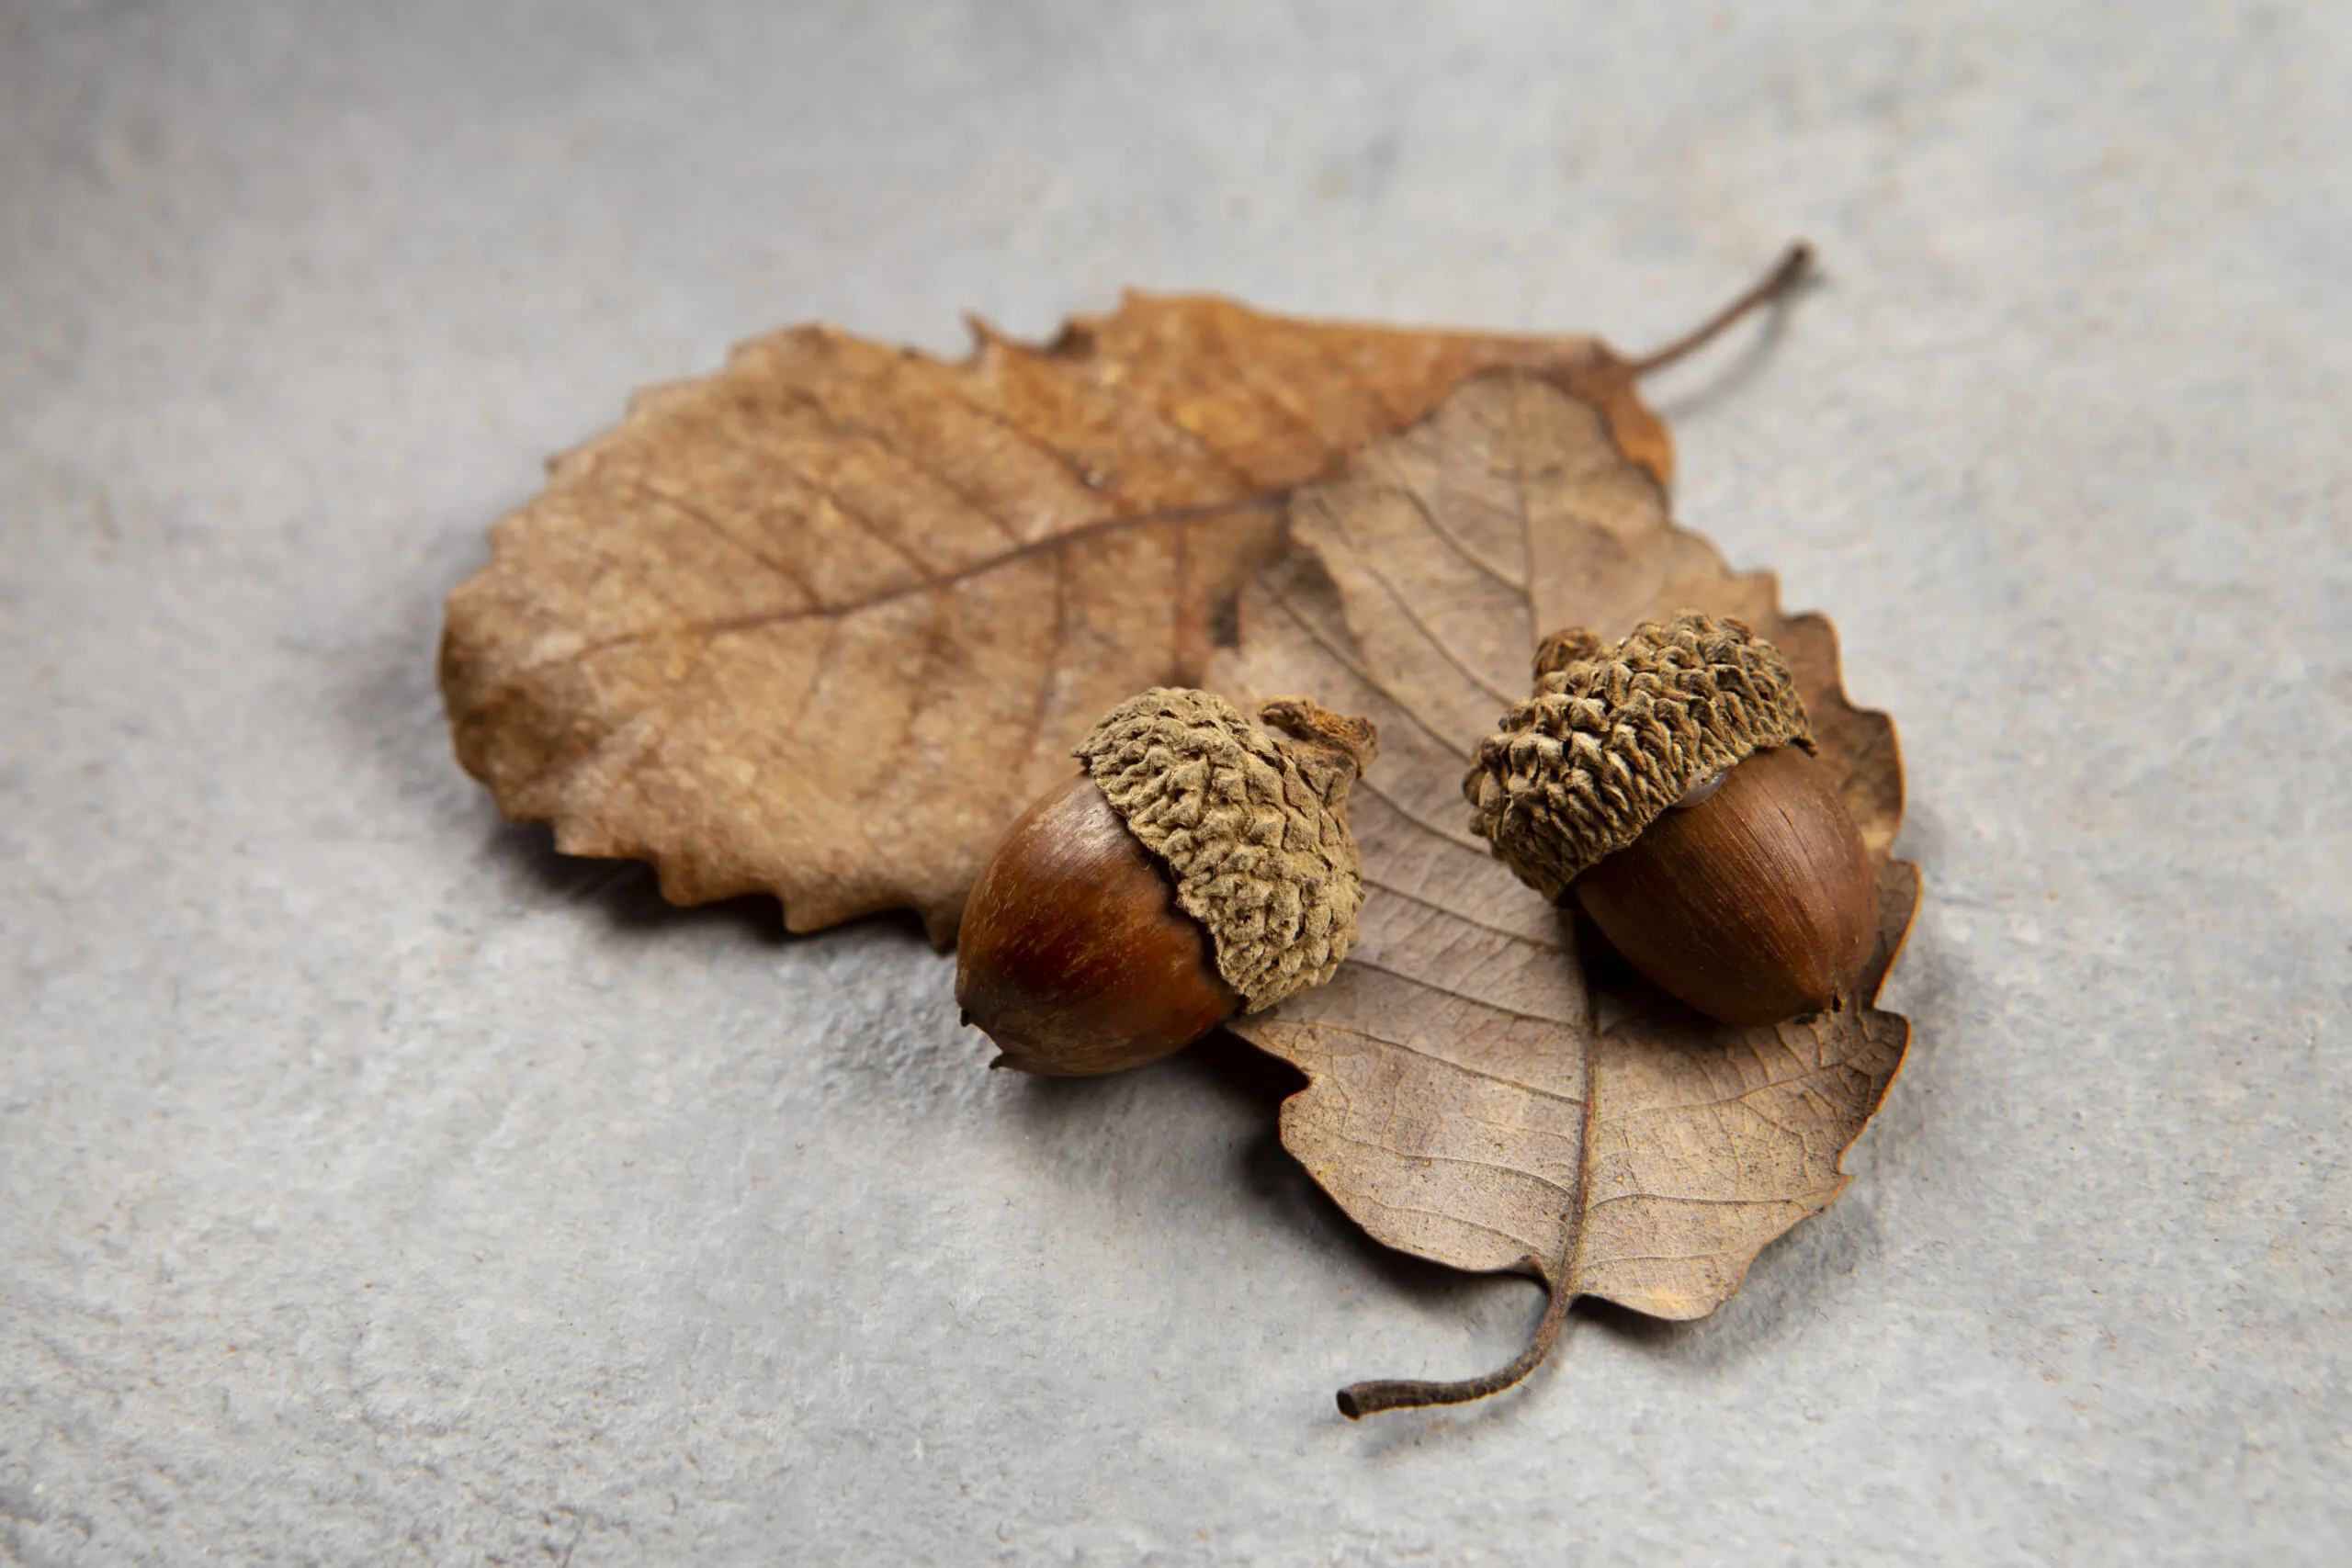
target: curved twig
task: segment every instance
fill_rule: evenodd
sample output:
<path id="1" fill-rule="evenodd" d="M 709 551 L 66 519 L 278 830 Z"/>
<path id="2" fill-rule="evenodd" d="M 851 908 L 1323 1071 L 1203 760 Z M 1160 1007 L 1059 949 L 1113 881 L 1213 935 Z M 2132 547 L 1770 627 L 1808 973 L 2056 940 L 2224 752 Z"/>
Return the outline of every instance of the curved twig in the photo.
<path id="1" fill-rule="evenodd" d="M 1783 297 L 1810 273 L 1815 255 L 1809 243 L 1800 240 L 1792 243 L 1770 273 L 1702 324 L 1666 345 L 1629 363 L 1626 369 L 1636 378 L 1673 363 L 1703 346 L 1726 329 L 1749 313 Z"/>

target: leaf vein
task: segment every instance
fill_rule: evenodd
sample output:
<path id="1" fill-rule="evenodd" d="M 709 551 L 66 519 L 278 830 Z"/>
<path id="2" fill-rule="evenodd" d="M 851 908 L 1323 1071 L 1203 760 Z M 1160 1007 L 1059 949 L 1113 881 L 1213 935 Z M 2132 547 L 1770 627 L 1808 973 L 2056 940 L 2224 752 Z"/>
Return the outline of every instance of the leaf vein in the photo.
<path id="1" fill-rule="evenodd" d="M 1300 1021 L 1295 1027 L 1363 1039 L 1374 1044 L 1393 1048 L 1475 1077 L 1566 1105 L 1582 1107 L 1582 1099 L 1465 1064 L 1399 1040 L 1385 1037 L 1365 1030 L 1319 1020 Z"/>
<path id="2" fill-rule="evenodd" d="M 1487 858 L 1487 846 L 1485 841 L 1471 835 L 1446 829 L 1430 820 L 1406 806 L 1374 780 L 1368 776 L 1357 782 L 1355 788 L 1376 798 L 1409 825 L 1445 841 L 1449 846 L 1468 851 L 1483 859 Z"/>
<path id="3" fill-rule="evenodd" d="M 1278 498 L 1269 495 L 1240 503 L 1172 509 L 1103 518 L 1011 549 L 925 581 L 899 584 L 859 599 L 813 606 L 788 606 L 706 621 L 688 620 L 613 634 L 522 667 L 526 670 L 570 665 L 611 650 L 663 637 L 685 634 L 710 636 L 736 635 L 810 619 L 836 618 L 867 612 L 925 593 L 946 591 L 976 578 L 1052 551 L 1074 547 L 1102 536 L 1132 528 L 1173 524 L 1247 511 L 1262 511 Z"/>
<path id="4" fill-rule="evenodd" d="M 1385 684 L 1352 656 L 1340 649 L 1321 627 L 1314 624 L 1277 588 L 1261 578 L 1261 586 L 1303 631 L 1361 682 L 1396 709 L 1443 749 L 1467 762 L 1471 754 Z"/>
<path id="5" fill-rule="evenodd" d="M 1515 577 L 1491 562 L 1443 521 L 1437 508 L 1421 493 L 1418 486 L 1399 479 L 1383 488 L 1408 499 L 1429 529 L 1473 568 L 1515 593 L 1532 598 L 1532 577 Z"/>
<path id="6" fill-rule="evenodd" d="M 1574 1028 L 1574 1021 L 1509 1007 L 1487 998 L 1477 997 L 1439 987 L 1427 980 L 1361 957 L 1351 956 L 1346 960 L 1346 964 L 1389 976 L 1401 981 L 1468 1004 L 1510 1016 L 1560 1028 Z"/>
<path id="7" fill-rule="evenodd" d="M 1542 941 L 1521 932 L 1470 915 L 1422 895 L 1367 874 L 1362 877 L 1365 884 L 1479 930 L 1550 952 L 1561 952 L 1557 943 Z"/>
<path id="8" fill-rule="evenodd" d="M 1366 572 L 1436 652 L 1467 680 L 1506 708 L 1518 700 L 1470 664 L 1440 632 L 1430 625 L 1386 573 L 1380 569 L 1370 553 L 1363 547 L 1335 514 L 1329 513 L 1347 547 Z"/>
<path id="9" fill-rule="evenodd" d="M 1375 1150 L 1397 1160 L 1463 1166 L 1472 1168 L 1490 1170 L 1523 1179 L 1554 1191 L 1573 1203 L 1576 1198 L 1572 1189 L 1539 1173 L 1498 1162 L 1460 1156 L 1409 1152 L 1370 1140 L 1351 1136 L 1327 1127 L 1321 1130 L 1325 1135 L 1354 1146 Z"/>
<path id="10" fill-rule="evenodd" d="M 1630 1108 L 1604 1121 L 1629 1119 L 1634 1116 L 1700 1111 L 1735 1105 L 1752 1111 L 1745 1102 L 1751 1097 L 1773 1090 L 1792 1089 L 1809 1080 L 1853 1070 L 1850 1059 L 1841 1059 L 1784 1079 L 1773 1079 L 1710 1100 L 1692 1101 L 1678 1100 Z"/>

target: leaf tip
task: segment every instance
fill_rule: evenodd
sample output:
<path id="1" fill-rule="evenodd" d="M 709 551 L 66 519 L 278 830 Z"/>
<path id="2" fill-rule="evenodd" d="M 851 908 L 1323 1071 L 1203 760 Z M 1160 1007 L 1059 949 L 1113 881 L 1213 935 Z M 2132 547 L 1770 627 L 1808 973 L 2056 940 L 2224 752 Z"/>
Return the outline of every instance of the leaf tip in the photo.
<path id="1" fill-rule="evenodd" d="M 1011 340 L 990 321 L 976 311 L 966 310 L 961 316 L 962 323 L 969 335 L 972 350 L 976 355 L 992 347 L 1011 346 Z"/>

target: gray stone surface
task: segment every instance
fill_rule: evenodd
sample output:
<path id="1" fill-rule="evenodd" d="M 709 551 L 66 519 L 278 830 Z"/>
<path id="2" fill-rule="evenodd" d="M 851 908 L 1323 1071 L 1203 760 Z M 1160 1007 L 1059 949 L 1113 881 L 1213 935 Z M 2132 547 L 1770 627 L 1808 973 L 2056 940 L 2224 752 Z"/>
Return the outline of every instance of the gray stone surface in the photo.
<path id="1" fill-rule="evenodd" d="M 2339 1563 L 2351 1559 L 2352 837 L 2352 9 L 2187 6 L 797 6 L 0 2 L 0 1557 L 15 1562 Z M 1280 309 L 1662 338 L 1802 231 L 1821 243 L 1826 286 L 1658 390 L 1684 444 L 1679 514 L 1839 620 L 1854 691 L 1902 722 L 1928 896 L 1890 994 L 1918 1038 L 1836 1207 L 1770 1250 L 1732 1307 L 1683 1328 L 1585 1313 L 1552 1368 L 1484 1408 L 1344 1423 L 1329 1393 L 1352 1376 L 1480 1371 L 1515 1349 L 1539 1306 L 1524 1282 L 1453 1277 L 1367 1244 L 1280 1152 L 1265 1087 L 1214 1056 L 1086 1085 L 1008 1081 L 953 1017 L 949 964 L 893 921 L 791 940 L 758 908 L 667 912 L 637 871 L 558 860 L 451 765 L 430 674 L 439 596 L 482 558 L 480 529 L 534 489 L 538 457 L 609 423 L 630 386 L 710 367 L 731 339 L 806 317 L 946 349 L 967 306 L 1028 333 L 1133 285 L 1225 289 Z"/>

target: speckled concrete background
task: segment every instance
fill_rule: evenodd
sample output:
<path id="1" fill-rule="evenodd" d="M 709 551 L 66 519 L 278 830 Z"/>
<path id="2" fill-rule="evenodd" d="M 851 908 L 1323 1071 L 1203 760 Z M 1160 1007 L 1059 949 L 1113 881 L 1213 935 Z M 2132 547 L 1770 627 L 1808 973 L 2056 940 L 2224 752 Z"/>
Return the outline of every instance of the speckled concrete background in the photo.
<path id="1" fill-rule="evenodd" d="M 2352 9 L 2188 6 L 815 6 L 0 2 L 0 1558 L 28 1563 L 2339 1563 L 2352 1559 Z M 954 1020 L 947 964 L 896 922 L 786 940 L 770 910 L 665 911 L 638 871 L 558 860 L 452 766 L 430 675 L 438 604 L 550 452 L 610 422 L 630 386 L 710 367 L 731 339 L 806 317 L 947 349 L 964 307 L 1030 333 L 1132 285 L 1225 289 L 1277 309 L 1662 338 L 1744 280 L 1793 231 L 1819 242 L 1828 275 L 1770 334 L 1753 332 L 1657 389 L 1684 444 L 1679 513 L 1842 626 L 1853 690 L 1902 722 L 1928 896 L 1890 992 L 1918 1040 L 1835 1209 L 1769 1251 L 1731 1308 L 1678 1329 L 1591 1313 L 1529 1387 L 1479 1409 L 1343 1423 L 1329 1393 L 1353 1376 L 1480 1371 L 1515 1349 L 1539 1308 L 1528 1286 L 1424 1269 L 1365 1243 L 1278 1149 L 1269 1087 L 1236 1052 L 1081 1086 L 1009 1081 Z"/>

